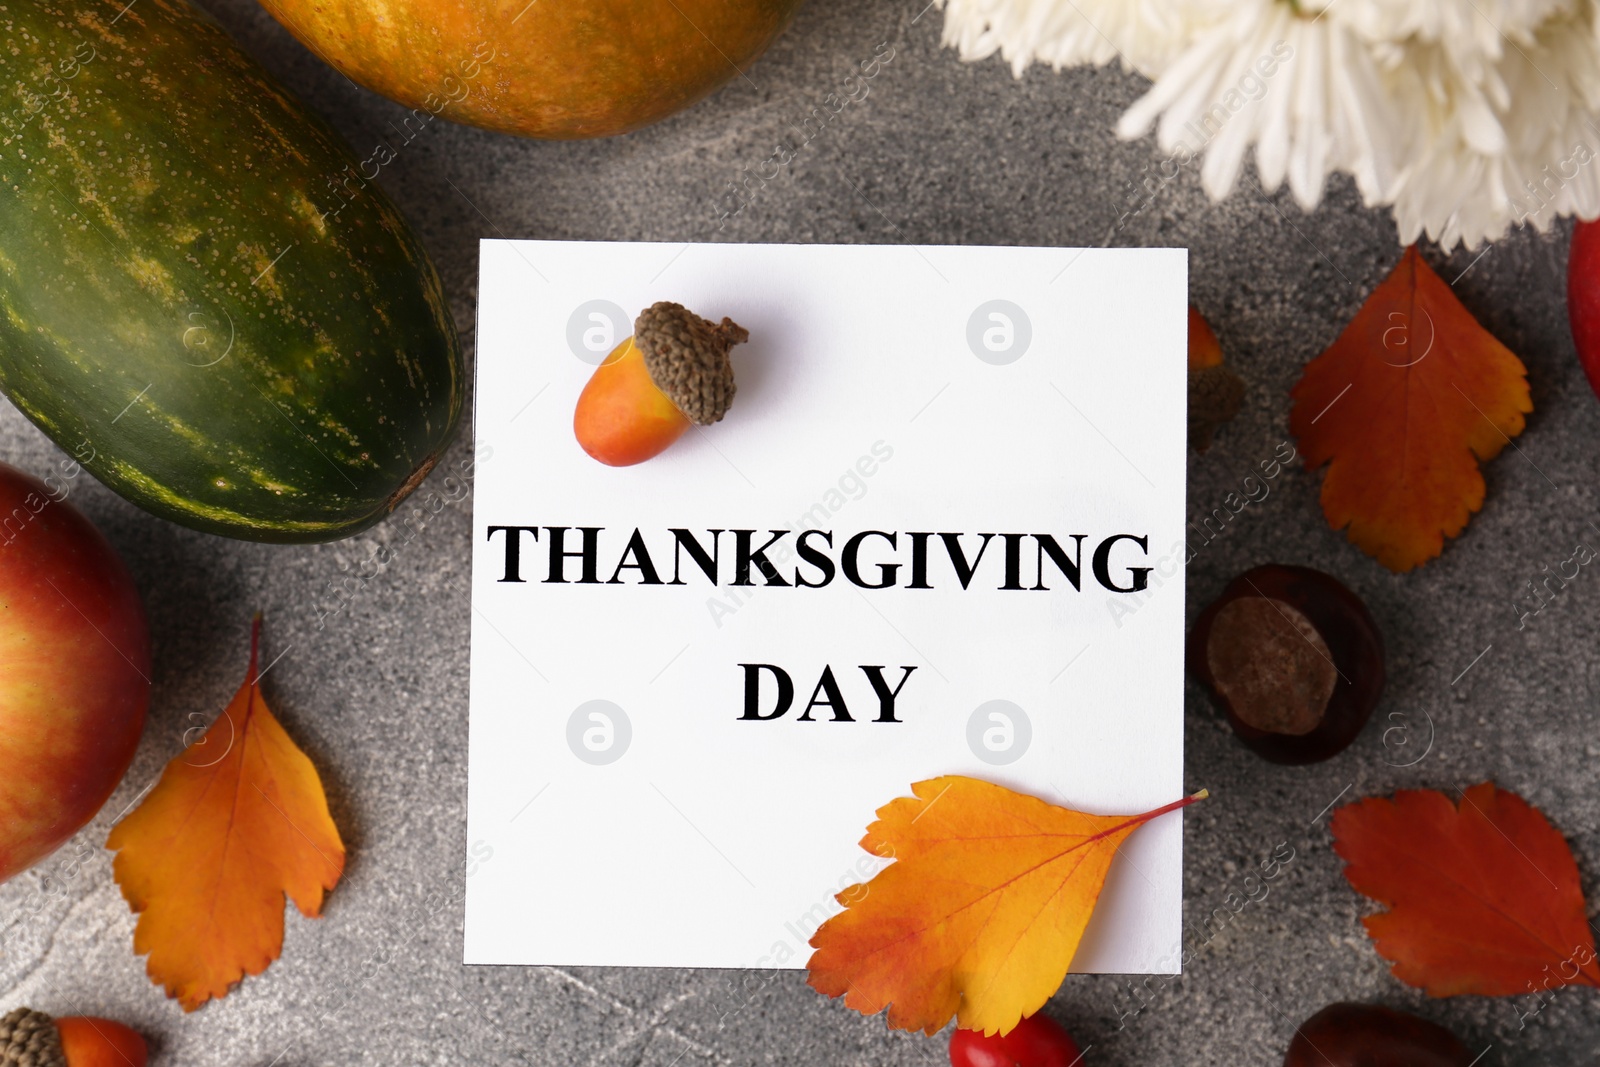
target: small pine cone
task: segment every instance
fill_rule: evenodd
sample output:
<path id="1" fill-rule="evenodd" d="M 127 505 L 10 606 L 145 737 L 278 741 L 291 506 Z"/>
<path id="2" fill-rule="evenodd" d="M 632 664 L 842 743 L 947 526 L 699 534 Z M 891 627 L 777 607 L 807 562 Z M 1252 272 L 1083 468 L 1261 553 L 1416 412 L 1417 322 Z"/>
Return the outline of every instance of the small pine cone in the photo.
<path id="1" fill-rule="evenodd" d="M 634 338 L 653 382 L 695 425 L 708 425 L 721 420 L 732 403 L 735 392 L 734 376 L 729 357 L 731 346 L 748 341 L 749 332 L 726 317 L 716 325 L 673 302 L 659 302 L 642 312 L 635 321 Z"/>
<path id="2" fill-rule="evenodd" d="M 66 1060 L 62 1049 L 59 1032 L 52 1016 L 20 1006 L 0 1019 L 0 1067 L 66 1067 Z"/>

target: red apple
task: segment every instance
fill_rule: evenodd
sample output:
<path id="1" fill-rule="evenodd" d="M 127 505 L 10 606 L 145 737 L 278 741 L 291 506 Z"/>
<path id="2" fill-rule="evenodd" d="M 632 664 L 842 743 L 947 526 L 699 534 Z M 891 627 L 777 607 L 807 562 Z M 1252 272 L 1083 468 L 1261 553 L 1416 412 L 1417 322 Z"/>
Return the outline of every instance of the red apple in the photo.
<path id="1" fill-rule="evenodd" d="M 13 468 L 0 463 L 0 881 L 4 881 L 48 855 L 96 815 L 128 768 L 142 731 L 150 691 L 149 640 L 142 603 L 125 565 L 99 531 L 56 490 Z"/>
<path id="2" fill-rule="evenodd" d="M 1568 275 L 1568 302 L 1569 320 L 1578 355 L 1593 390 L 1600 396 L 1600 222 L 1577 222 L 1574 228 L 1569 254 Z"/>

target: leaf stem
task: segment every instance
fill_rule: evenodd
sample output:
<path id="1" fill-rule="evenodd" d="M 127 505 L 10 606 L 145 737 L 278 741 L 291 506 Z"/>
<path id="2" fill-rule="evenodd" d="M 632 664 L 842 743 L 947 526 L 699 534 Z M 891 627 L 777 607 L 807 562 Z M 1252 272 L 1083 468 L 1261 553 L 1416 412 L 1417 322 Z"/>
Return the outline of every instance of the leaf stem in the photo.
<path id="1" fill-rule="evenodd" d="M 1095 834 L 1085 839 L 1085 844 L 1094 842 L 1117 833 L 1130 826 L 1139 826 L 1158 817 L 1183 808 L 1209 797 L 1209 790 L 1201 789 L 1197 793 L 1144 813 L 1128 817 L 1125 821 Z"/>
<path id="2" fill-rule="evenodd" d="M 263 614 L 258 610 L 253 614 L 251 629 L 251 647 L 248 671 L 248 677 L 252 687 L 256 684 L 257 678 L 259 645 L 263 618 Z"/>
<path id="3" fill-rule="evenodd" d="M 1133 821 L 1142 822 L 1148 821 L 1173 811 L 1181 809 L 1201 800 L 1207 799 L 1210 795 L 1207 789 L 1202 789 L 1191 795 L 1140 815 L 1133 817 Z"/>

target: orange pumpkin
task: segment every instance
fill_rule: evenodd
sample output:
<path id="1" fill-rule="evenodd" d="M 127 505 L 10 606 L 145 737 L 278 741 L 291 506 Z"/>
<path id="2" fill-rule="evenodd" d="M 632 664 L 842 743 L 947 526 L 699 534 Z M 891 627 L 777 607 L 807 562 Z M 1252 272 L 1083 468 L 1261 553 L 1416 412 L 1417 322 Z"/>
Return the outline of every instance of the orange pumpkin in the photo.
<path id="1" fill-rule="evenodd" d="M 542 138 L 602 137 L 633 131 L 692 105 L 750 66 L 790 21 L 801 0 L 261 0 L 262 6 L 316 54 L 356 82 L 414 109 L 401 134 L 408 140 L 435 116 L 503 132 Z"/>

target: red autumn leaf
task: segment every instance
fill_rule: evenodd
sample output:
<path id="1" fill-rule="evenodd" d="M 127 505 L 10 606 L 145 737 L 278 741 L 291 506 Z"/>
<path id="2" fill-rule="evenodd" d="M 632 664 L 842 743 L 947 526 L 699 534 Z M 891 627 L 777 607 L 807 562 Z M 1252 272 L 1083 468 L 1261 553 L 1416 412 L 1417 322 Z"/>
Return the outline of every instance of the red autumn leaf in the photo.
<path id="1" fill-rule="evenodd" d="M 1523 427 L 1532 406 L 1524 365 L 1478 323 L 1412 245 L 1332 345 L 1308 364 L 1295 387 L 1289 425 L 1311 471 L 1328 464 L 1320 495 L 1327 522 L 1392 571 L 1405 572 L 1441 554 L 1445 537 L 1456 537 L 1484 501 L 1485 485 L 1478 463 L 1492 459 Z"/>
<path id="2" fill-rule="evenodd" d="M 1337 852 L 1346 862 L 1345 874 L 1353 888 L 1389 909 L 1363 920 L 1379 954 L 1393 963 L 1393 975 L 1438 997 L 1467 994 L 1508 996 L 1570 983 L 1600 987 L 1600 971 L 1575 861 L 1564 838 L 1539 811 L 1520 797 L 1485 782 L 1462 793 L 1459 805 L 1434 790 L 1400 791 L 1392 799 L 1369 798 L 1339 809 L 1331 823 Z"/>

